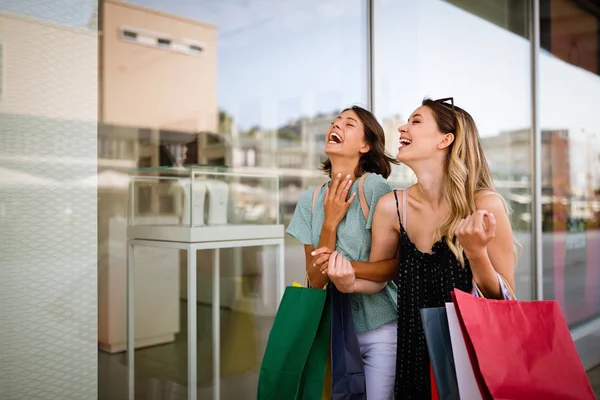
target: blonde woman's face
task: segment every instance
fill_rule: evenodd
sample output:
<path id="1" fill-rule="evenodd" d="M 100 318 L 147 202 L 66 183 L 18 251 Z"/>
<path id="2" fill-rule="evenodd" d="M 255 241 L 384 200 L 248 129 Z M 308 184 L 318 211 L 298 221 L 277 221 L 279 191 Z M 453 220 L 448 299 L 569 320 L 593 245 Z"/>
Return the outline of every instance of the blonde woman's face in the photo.
<path id="1" fill-rule="evenodd" d="M 401 162 L 408 165 L 412 161 L 416 161 L 429 158 L 433 156 L 440 151 L 440 142 L 445 136 L 440 132 L 432 111 L 428 106 L 421 106 L 412 113 L 407 123 L 397 128 L 400 134 L 398 152 L 396 158 Z"/>

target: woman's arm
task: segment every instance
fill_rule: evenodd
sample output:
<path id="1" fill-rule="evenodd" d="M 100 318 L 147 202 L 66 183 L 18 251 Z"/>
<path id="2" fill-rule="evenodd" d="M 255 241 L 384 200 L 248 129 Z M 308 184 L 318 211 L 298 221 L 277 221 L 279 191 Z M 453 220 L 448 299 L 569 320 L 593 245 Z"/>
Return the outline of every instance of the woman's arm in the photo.
<path id="1" fill-rule="evenodd" d="M 344 275 L 338 277 L 339 271 L 334 272 L 335 276 L 336 286 L 340 291 L 373 294 L 382 290 L 388 282 L 396 277 L 398 265 L 398 260 L 394 258 L 399 240 L 399 227 L 396 210 L 396 204 L 393 193 L 389 193 L 379 200 L 374 214 L 372 228 L 372 242 L 370 262 L 352 262 L 350 273 L 342 268 Z M 334 252 L 329 261 L 329 265 L 334 265 L 342 256 Z"/>
<path id="2" fill-rule="evenodd" d="M 314 256 L 311 254 L 314 250 L 313 246 L 305 245 L 306 270 L 311 287 L 318 288 L 323 288 L 329 281 L 327 274 L 323 274 L 315 265 L 315 261 L 318 256 Z M 324 223 L 324 224 L 321 230 L 321 234 L 319 242 L 319 248 L 328 248 L 335 249 L 337 235 L 336 237 L 337 225 L 333 226 Z"/>
<path id="3" fill-rule="evenodd" d="M 351 263 L 341 254 L 334 250 L 329 259 L 327 272 L 338 290 L 344 293 L 352 293 L 375 294 L 379 292 L 385 287 L 386 283 L 381 283 L 358 279 L 356 279 Z"/>
<path id="4" fill-rule="evenodd" d="M 394 279 L 397 277 L 398 269 L 397 249 L 399 241 L 399 226 L 394 195 L 393 193 L 388 193 L 380 198 L 376 207 L 373 218 L 373 223 L 371 228 L 372 234 L 372 244 L 369 262 L 351 261 L 357 279 L 381 283 L 385 283 Z M 323 274 L 327 269 L 327 263 L 323 262 L 329 259 L 332 251 L 328 248 L 319 246 L 319 248 L 313 252 L 317 265 L 322 265 L 321 269 Z"/>
<path id="5" fill-rule="evenodd" d="M 361 279 L 376 282 L 387 282 L 393 280 L 397 277 L 398 262 L 397 258 L 388 259 L 380 261 L 358 262 L 351 262 L 357 278 L 357 279 Z"/>
<path id="6" fill-rule="evenodd" d="M 343 178 L 339 173 L 331 183 L 331 187 L 326 189 L 324 203 L 324 212 L 325 216 L 321 231 L 318 248 L 335 249 L 337 240 L 337 227 L 346 214 L 351 204 L 355 198 L 355 193 L 348 197 L 349 190 L 352 185 L 351 176 L 347 175 Z M 305 253 L 307 264 L 306 268 L 311 286 L 317 288 L 323 288 L 329 281 L 329 277 L 321 272 L 316 266 L 316 262 L 318 255 L 311 255 L 313 248 L 310 252 L 305 247 Z"/>
<path id="7" fill-rule="evenodd" d="M 469 261 L 473 275 L 473 279 L 486 298 L 503 298 L 497 273 L 505 279 L 514 290 L 514 267 L 515 263 L 514 244 L 514 237 L 509 218 L 503 200 L 495 193 L 482 196 L 477 202 L 478 211 L 464 220 L 457 230 L 457 237 L 464 249 L 466 257 Z"/>
<path id="8" fill-rule="evenodd" d="M 375 211 L 371 230 L 372 234 L 372 243 L 370 257 L 368 263 L 362 262 L 353 262 L 352 264 L 357 278 L 370 280 L 377 282 L 386 282 L 396 278 L 398 271 L 398 264 L 397 253 L 399 241 L 399 226 L 397 214 L 396 203 L 393 193 L 389 193 L 381 198 L 378 202 Z"/>

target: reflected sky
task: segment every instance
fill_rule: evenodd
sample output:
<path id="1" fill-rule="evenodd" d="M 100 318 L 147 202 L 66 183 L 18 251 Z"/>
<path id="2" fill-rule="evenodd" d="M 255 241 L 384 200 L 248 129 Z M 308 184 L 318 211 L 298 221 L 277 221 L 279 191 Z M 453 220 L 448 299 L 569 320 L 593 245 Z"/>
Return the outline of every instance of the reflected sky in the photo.
<path id="1" fill-rule="evenodd" d="M 90 19 L 96 8 L 97 1 L 91 0 L 50 0 L 41 2 L 37 0 L 2 0 L 0 3 L 0 11 L 6 11 L 54 22 L 64 25 L 81 28 L 86 27 Z"/>
<path id="2" fill-rule="evenodd" d="M 283 1 L 261 0 L 136 0 L 131 2 L 173 14 L 215 24 L 218 28 L 218 105 L 233 116 L 243 130 L 257 125 L 271 129 L 297 117 L 338 110 L 351 104 L 365 105 L 367 98 L 366 75 L 366 31 L 364 2 L 359 0 L 293 0 Z M 446 2 L 439 0 L 382 1 L 376 15 L 375 66 L 375 96 L 377 113 L 381 118 L 399 114 L 405 119 L 425 96 L 440 97 L 454 96 L 456 104 L 470 111 L 478 123 L 482 136 L 529 127 L 531 123 L 529 52 L 528 40 Z M 540 58 L 541 123 L 545 129 L 568 129 L 577 141 L 600 130 L 600 115 L 595 109 L 600 91 L 600 80 L 598 76 L 561 61 L 543 51 Z M 73 26 L 85 27 L 93 13 L 95 1 L 55 0 L 41 4 L 34 0 L 3 0 L 2 9 L 42 18 Z"/>

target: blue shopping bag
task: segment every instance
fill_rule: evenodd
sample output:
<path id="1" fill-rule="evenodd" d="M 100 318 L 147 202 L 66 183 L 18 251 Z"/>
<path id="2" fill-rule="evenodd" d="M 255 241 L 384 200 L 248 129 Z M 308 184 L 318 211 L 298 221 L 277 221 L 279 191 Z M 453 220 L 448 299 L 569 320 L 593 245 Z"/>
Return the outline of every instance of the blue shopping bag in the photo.
<path id="1" fill-rule="evenodd" d="M 351 295 L 340 292 L 332 282 L 328 287 L 331 304 L 331 350 L 332 372 L 332 400 L 366 400 L 366 390 L 364 369 L 352 312 Z"/>
<path id="2" fill-rule="evenodd" d="M 460 400 L 452 347 L 446 309 L 445 307 L 442 308 L 426 308 L 420 310 L 422 323 L 425 335 L 426 343 L 431 364 L 436 388 L 440 400 Z"/>

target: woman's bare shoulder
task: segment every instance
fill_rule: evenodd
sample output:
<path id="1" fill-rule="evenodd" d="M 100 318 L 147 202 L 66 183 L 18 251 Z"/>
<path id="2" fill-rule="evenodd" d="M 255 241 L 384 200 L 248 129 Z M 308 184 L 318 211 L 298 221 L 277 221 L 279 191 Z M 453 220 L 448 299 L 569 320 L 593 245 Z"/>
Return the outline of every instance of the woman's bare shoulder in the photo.
<path id="1" fill-rule="evenodd" d="M 501 211 L 507 212 L 507 207 L 506 203 L 504 199 L 499 193 L 494 191 L 486 190 L 487 191 L 482 191 L 476 194 L 476 205 L 478 209 L 485 209 L 495 213 Z"/>
<path id="2" fill-rule="evenodd" d="M 386 194 L 380 198 L 377 204 L 377 211 L 385 214 L 391 216 L 397 216 L 398 211 L 402 212 L 402 197 L 406 192 L 400 189 L 394 189 L 393 191 Z"/>

